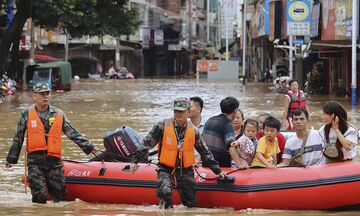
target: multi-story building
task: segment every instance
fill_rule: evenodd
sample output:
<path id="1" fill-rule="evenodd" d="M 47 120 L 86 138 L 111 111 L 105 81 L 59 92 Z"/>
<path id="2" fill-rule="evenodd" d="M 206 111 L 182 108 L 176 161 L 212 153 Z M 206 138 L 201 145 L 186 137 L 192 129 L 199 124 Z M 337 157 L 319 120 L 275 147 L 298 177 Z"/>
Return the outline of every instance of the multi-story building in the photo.
<path id="1" fill-rule="evenodd" d="M 137 77 L 162 76 L 179 76 L 187 74 L 195 70 L 196 63 L 196 59 L 204 57 L 211 57 L 214 52 L 218 35 L 217 26 L 217 0 L 130 0 L 127 6 L 139 8 L 139 18 L 143 23 L 135 34 L 116 38 L 110 36 L 96 37 L 68 38 L 69 49 L 68 56 L 83 56 L 96 57 L 106 71 L 111 65 L 115 65 L 115 54 L 116 40 L 119 39 L 120 43 L 120 66 L 124 66 Z M 35 33 L 36 54 L 47 55 L 61 59 L 65 59 L 65 48 L 66 38 L 63 30 L 46 31 L 37 27 Z M 30 28 L 24 28 L 23 41 L 21 48 L 25 54 L 24 59 L 28 55 L 30 46 Z M 27 27 L 31 22 L 29 21 Z"/>
<path id="2" fill-rule="evenodd" d="M 294 76 L 302 85 L 305 81 L 309 81 L 314 92 L 320 92 L 328 94 L 346 95 L 351 96 L 351 53 L 352 1 L 338 0 L 309 0 L 309 5 L 310 27 L 306 33 L 294 34 L 294 42 L 299 43 L 294 50 Z M 248 21 L 248 35 L 249 35 L 247 55 L 247 73 L 250 77 L 255 75 L 258 79 L 262 79 L 266 67 L 273 69 L 273 75 L 275 76 L 287 74 L 289 70 L 289 35 L 287 31 L 288 27 L 287 21 L 289 12 L 287 6 L 288 2 L 295 2 L 288 0 L 276 1 L 262 0 L 247 0 L 247 11 L 250 15 Z M 359 73 L 357 73 L 357 95 L 359 96 L 359 86 L 360 80 Z M 359 59 L 357 65 L 359 69 Z"/>

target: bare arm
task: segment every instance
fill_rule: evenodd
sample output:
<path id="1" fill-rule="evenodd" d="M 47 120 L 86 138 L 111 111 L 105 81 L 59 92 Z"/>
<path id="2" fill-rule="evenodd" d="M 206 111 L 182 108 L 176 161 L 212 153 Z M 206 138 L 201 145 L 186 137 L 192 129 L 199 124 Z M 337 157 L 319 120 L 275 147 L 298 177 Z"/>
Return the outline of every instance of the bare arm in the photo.
<path id="1" fill-rule="evenodd" d="M 282 163 L 278 164 L 277 167 L 284 167 L 289 166 L 290 162 L 290 159 L 287 159 L 283 158 Z"/>
<path id="2" fill-rule="evenodd" d="M 306 104 L 305 108 L 309 115 L 309 120 L 311 123 L 311 118 L 310 111 L 307 105 Z"/>
<path id="3" fill-rule="evenodd" d="M 355 144 L 354 143 L 346 139 L 339 129 L 339 119 L 340 118 L 336 117 L 335 118 L 332 122 L 332 128 L 335 130 L 337 137 L 342 145 L 346 150 L 350 149 L 351 146 Z"/>
<path id="4" fill-rule="evenodd" d="M 284 99 L 283 101 L 284 105 L 284 109 L 283 116 L 282 125 L 281 129 L 285 129 L 286 127 L 287 118 L 289 105 L 290 103 L 289 99 L 285 96 L 284 95 Z"/>
<path id="5" fill-rule="evenodd" d="M 272 165 L 269 163 L 268 162 L 263 156 L 264 155 L 260 152 L 256 152 L 256 156 L 258 160 L 262 163 L 268 168 L 276 168 L 276 166 L 274 165 Z"/>
<path id="6" fill-rule="evenodd" d="M 247 164 L 243 164 L 241 161 L 236 149 L 237 148 L 233 146 L 232 145 L 229 149 L 230 154 L 232 158 L 236 164 L 238 168 L 244 168 L 249 166 Z"/>
<path id="7" fill-rule="evenodd" d="M 340 131 L 338 128 L 336 131 L 335 129 L 337 136 L 337 137 L 342 145 L 346 150 L 349 150 L 354 143 L 346 139 Z"/>

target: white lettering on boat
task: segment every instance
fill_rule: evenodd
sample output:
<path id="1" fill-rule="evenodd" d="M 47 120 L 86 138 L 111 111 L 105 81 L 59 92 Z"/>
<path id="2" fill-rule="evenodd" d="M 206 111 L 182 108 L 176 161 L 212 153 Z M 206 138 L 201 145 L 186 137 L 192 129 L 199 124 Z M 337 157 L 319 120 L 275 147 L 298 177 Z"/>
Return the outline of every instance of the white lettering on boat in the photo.
<path id="1" fill-rule="evenodd" d="M 74 169 L 72 170 L 68 173 L 68 176 L 90 176 L 91 172 L 92 171 L 87 170 L 83 171 Z"/>

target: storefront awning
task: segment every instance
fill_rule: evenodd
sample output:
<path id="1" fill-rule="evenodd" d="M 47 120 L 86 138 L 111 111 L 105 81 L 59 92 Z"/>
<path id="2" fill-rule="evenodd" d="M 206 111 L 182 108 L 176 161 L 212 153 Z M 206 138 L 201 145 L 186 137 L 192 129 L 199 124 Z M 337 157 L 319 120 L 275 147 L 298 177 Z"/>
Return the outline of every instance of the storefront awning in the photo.
<path id="1" fill-rule="evenodd" d="M 115 46 L 107 45 L 100 45 L 100 48 L 98 49 L 103 50 L 115 50 Z M 134 51 L 135 49 L 129 46 L 121 45 L 120 46 L 120 51 Z"/>
<path id="2" fill-rule="evenodd" d="M 351 48 L 352 46 L 352 41 L 350 40 L 315 40 L 311 42 L 311 46 L 310 48 L 311 50 L 323 48 Z M 360 44 L 359 41 L 357 41 L 357 45 L 359 48 Z"/>

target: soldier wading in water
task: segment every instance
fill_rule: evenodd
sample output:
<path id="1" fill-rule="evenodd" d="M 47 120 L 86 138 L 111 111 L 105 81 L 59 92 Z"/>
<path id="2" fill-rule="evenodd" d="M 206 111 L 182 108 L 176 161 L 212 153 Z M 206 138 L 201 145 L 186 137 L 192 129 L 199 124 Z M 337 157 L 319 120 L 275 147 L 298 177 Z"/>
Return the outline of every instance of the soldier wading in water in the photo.
<path id="1" fill-rule="evenodd" d="M 206 161 L 212 171 L 220 177 L 224 179 L 225 175 L 220 168 L 217 161 L 214 160 L 213 156 L 204 143 L 202 138 L 197 128 L 187 118 L 189 113 L 190 101 L 186 98 L 178 98 L 173 103 L 174 117 L 158 122 L 144 139 L 137 151 L 133 155 L 130 167 L 130 172 L 135 173 L 138 161 L 151 149 L 158 144 L 159 150 L 158 154 L 159 160 L 157 171 L 158 178 L 156 195 L 160 198 L 160 207 L 165 209 L 173 207 L 172 196 L 173 188 L 177 188 L 183 205 L 190 207 L 196 207 L 195 184 L 193 165 L 195 164 L 195 159 L 194 146 L 201 156 L 203 161 Z"/>
<path id="2" fill-rule="evenodd" d="M 28 178 L 32 195 L 32 202 L 37 203 L 46 203 L 47 199 L 46 189 L 47 187 L 50 196 L 54 202 L 65 200 L 66 190 L 64 172 L 61 159 L 62 146 L 61 148 L 62 139 L 61 136 L 63 131 L 67 137 L 73 141 L 87 154 L 92 152 L 95 153 L 99 150 L 81 135 L 72 125 L 70 121 L 66 118 L 62 110 L 49 105 L 51 89 L 47 83 L 39 83 L 33 86 L 33 98 L 36 105 L 30 106 L 22 111 L 9 153 L 6 159 L 5 166 L 8 168 L 17 163 L 23 143 L 26 130 L 27 130 L 26 152 L 29 154 L 25 158 L 25 166 L 28 165 Z"/>

